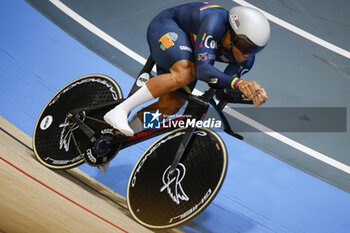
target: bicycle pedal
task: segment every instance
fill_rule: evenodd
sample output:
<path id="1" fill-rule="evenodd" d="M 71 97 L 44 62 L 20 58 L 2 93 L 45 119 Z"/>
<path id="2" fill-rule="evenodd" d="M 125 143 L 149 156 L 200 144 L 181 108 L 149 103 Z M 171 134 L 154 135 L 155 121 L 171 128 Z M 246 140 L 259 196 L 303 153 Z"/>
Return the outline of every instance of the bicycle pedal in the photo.
<path id="1" fill-rule="evenodd" d="M 114 136 L 118 137 L 119 139 L 120 137 L 124 139 L 122 140 L 126 139 L 125 140 L 129 138 L 129 137 L 124 134 L 121 132 L 115 129 L 113 129 L 113 132 Z"/>
<path id="2" fill-rule="evenodd" d="M 113 132 L 115 136 L 126 136 L 124 134 L 117 130 L 113 129 Z"/>
<path id="3" fill-rule="evenodd" d="M 108 169 L 104 168 L 101 164 L 105 164 L 112 160 L 115 156 L 120 148 L 122 141 L 114 135 L 113 129 L 108 128 L 102 130 L 94 136 L 94 140 L 90 140 L 90 142 L 84 154 L 83 155 L 85 160 L 89 165 L 98 167 L 104 172 Z"/>
<path id="4" fill-rule="evenodd" d="M 106 163 L 106 164 L 98 166 L 97 166 L 102 172 L 106 173 L 108 169 L 109 165 L 109 163 Z"/>

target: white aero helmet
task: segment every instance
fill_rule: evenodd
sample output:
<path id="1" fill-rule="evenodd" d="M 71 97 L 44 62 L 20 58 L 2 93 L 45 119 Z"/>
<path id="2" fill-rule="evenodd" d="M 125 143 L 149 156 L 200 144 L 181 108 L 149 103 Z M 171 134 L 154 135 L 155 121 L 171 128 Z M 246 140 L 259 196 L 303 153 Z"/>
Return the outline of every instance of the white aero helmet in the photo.
<path id="1" fill-rule="evenodd" d="M 249 55 L 253 55 L 257 53 L 263 49 L 269 41 L 270 35 L 270 26 L 268 21 L 266 17 L 259 11 L 253 8 L 242 6 L 237 6 L 232 8 L 229 12 L 229 21 L 232 29 L 231 32 L 231 46 L 235 45 L 242 53 Z"/>

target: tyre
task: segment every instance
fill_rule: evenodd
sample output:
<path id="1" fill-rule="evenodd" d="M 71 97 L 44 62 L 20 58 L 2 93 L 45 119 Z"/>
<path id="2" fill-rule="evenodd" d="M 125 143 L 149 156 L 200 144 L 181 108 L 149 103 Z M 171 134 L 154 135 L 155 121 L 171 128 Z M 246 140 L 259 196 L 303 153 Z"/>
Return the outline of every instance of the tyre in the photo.
<path id="1" fill-rule="evenodd" d="M 122 93 L 117 83 L 112 79 L 103 75 L 88 75 L 73 81 L 64 87 L 54 95 L 44 108 L 39 117 L 35 126 L 33 136 L 33 144 L 34 154 L 41 163 L 50 168 L 55 169 L 65 169 L 77 166 L 84 162 L 83 155 L 90 142 L 88 137 L 81 131 L 75 123 L 70 122 L 67 113 L 74 109 L 84 107 L 89 107 L 113 101 L 122 98 Z M 92 126 L 94 130 L 99 130 L 106 128 L 107 124 L 102 118 L 105 112 L 98 112 L 91 116 L 83 116 L 81 120 L 85 122 L 87 125 Z"/>
<path id="2" fill-rule="evenodd" d="M 197 215 L 209 205 L 219 190 L 226 174 L 227 164 L 227 155 L 226 148 L 222 140 L 216 133 L 209 129 L 204 128 L 196 129 L 181 159 L 174 172 L 170 174 L 169 170 L 186 129 L 182 128 L 173 131 L 157 140 L 141 157 L 134 168 L 129 180 L 127 192 L 127 202 L 132 216 L 140 223 L 148 228 L 159 229 L 173 228 L 184 223 Z"/>

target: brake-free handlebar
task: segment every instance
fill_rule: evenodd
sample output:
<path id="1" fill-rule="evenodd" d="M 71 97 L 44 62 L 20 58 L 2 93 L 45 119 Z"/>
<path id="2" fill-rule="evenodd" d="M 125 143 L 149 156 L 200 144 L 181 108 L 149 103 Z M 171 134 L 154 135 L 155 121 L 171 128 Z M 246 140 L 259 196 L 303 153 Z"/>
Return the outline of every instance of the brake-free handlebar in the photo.
<path id="1" fill-rule="evenodd" d="M 214 77 L 211 78 L 209 78 L 208 83 L 208 84 L 210 88 L 215 90 L 214 92 L 219 99 L 220 101 L 224 101 L 226 103 L 224 104 L 231 103 L 252 104 L 253 104 L 253 102 L 245 98 L 243 94 L 240 90 L 236 90 L 229 88 L 220 88 L 218 85 L 218 78 Z"/>
<path id="2" fill-rule="evenodd" d="M 232 103 L 249 104 L 253 104 L 253 101 L 246 99 L 241 91 L 237 90 L 235 90 L 226 88 L 222 90 L 223 94 L 222 99 L 226 100 L 228 103 Z"/>

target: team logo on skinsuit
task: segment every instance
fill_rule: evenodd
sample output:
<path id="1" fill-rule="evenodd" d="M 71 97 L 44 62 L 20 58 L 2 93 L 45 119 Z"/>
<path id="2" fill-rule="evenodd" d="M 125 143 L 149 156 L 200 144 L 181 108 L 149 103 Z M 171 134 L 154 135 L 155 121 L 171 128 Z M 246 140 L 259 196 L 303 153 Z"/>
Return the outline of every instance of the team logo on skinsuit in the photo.
<path id="1" fill-rule="evenodd" d="M 216 41 L 214 40 L 212 35 L 208 35 L 205 33 L 204 33 L 199 47 L 202 48 L 204 44 L 205 49 L 206 48 L 212 49 L 216 49 L 217 45 Z"/>
<path id="2" fill-rule="evenodd" d="M 213 54 L 203 53 L 199 53 L 197 57 L 197 60 L 200 61 L 206 61 L 208 58 L 212 60 L 215 60 L 216 56 Z"/>
<path id="3" fill-rule="evenodd" d="M 199 53 L 198 56 L 197 60 L 198 58 L 198 61 L 206 61 L 208 58 L 207 53 Z"/>
<path id="4" fill-rule="evenodd" d="M 177 40 L 178 36 L 177 34 L 173 32 L 170 32 L 164 35 L 160 38 L 159 42 L 161 42 L 160 48 L 164 51 L 169 48 L 175 45 L 174 42 L 175 41 Z"/>

